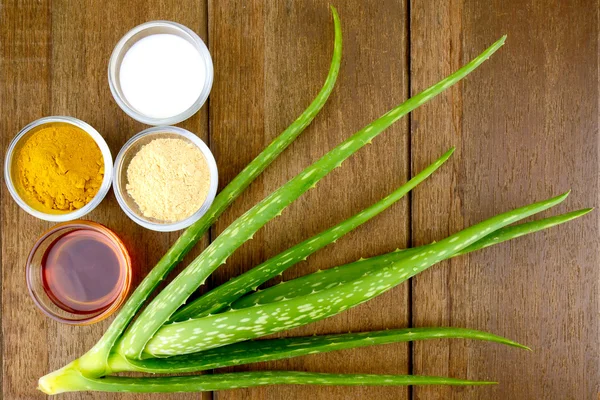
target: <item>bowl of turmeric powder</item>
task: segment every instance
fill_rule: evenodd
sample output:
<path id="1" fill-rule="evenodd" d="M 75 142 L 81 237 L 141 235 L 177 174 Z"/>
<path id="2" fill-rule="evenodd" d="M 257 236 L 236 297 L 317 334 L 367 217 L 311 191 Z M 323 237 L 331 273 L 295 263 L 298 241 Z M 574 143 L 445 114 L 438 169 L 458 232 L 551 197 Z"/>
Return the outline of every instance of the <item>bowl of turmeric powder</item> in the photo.
<path id="1" fill-rule="evenodd" d="M 23 210 L 36 217 L 47 221 L 62 222 L 79 219 L 97 207 L 110 189 L 112 178 L 112 155 L 104 139 L 92 126 L 75 118 L 63 116 L 54 116 L 39 119 L 24 127 L 11 142 L 5 158 L 4 173 L 5 181 L 12 197 Z"/>

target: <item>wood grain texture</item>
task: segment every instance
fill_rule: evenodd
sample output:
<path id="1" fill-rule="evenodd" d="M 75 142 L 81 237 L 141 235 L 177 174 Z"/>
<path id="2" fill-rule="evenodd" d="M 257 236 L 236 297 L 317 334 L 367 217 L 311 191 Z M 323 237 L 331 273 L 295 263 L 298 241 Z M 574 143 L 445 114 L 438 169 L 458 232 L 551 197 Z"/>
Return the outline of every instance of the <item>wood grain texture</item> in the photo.
<path id="1" fill-rule="evenodd" d="M 126 4 L 119 1 L 63 1 L 4 1 L 1 7 L 1 38 L 0 97 L 2 112 L 1 125 L 3 154 L 13 136 L 26 124 L 40 117 L 51 115 L 70 115 L 88 122 L 104 136 L 114 157 L 128 138 L 146 127 L 127 116 L 112 99 L 107 80 L 108 60 L 115 44 L 131 28 L 148 20 L 165 19 L 183 23 L 207 40 L 207 8 L 205 3 L 196 1 L 131 1 Z M 50 321 L 37 311 L 27 292 L 24 276 L 24 264 L 30 248 L 38 237 L 52 225 L 30 217 L 13 202 L 3 183 L 2 188 L 2 230 L 3 286 L 2 290 L 3 372 L 3 398 L 12 400 L 46 398 L 36 388 L 38 378 L 80 356 L 96 342 L 108 326 L 108 321 L 85 327 L 72 327 Z M 177 233 L 165 234 L 145 230 L 129 220 L 121 210 L 111 192 L 98 208 L 85 218 L 105 224 L 119 234 L 129 249 L 133 260 L 134 284 L 138 283 L 176 238 Z M 173 399 L 191 399 L 210 398 L 211 394 L 165 395 L 124 395 L 89 393 L 75 393 L 56 397 L 67 399 L 143 399 L 150 398 Z M 208 128 L 206 108 L 180 125 L 207 140 Z"/>
<path id="2" fill-rule="evenodd" d="M 551 2 L 533 0 L 480 2 L 471 0 L 458 0 L 445 3 L 413 2 L 411 10 L 411 81 L 413 94 L 462 65 L 503 34 L 509 34 L 505 46 L 465 82 L 412 115 L 412 165 L 416 170 L 427 164 L 430 152 L 458 146 L 451 165 L 434 178 L 436 184 L 416 189 L 413 199 L 413 245 L 420 245 L 446 236 L 495 214 L 572 189 L 570 199 L 545 215 L 598 205 L 598 4 L 594 1 Z M 487 330 L 532 346 L 533 353 L 500 346 L 463 341 L 423 342 L 414 346 L 414 373 L 497 380 L 500 386 L 480 388 L 415 387 L 413 399 L 596 399 L 600 380 L 598 300 L 599 295 L 598 216 L 593 214 L 572 223 L 444 263 L 413 279 L 413 322 L 415 326 L 448 325 Z"/>
<path id="3" fill-rule="evenodd" d="M 398 123 L 330 175 L 241 247 L 211 279 L 210 287 L 221 283 L 296 243 L 356 213 L 395 189 L 451 146 L 458 148 L 449 162 L 405 200 L 284 274 L 285 279 L 409 245 L 428 243 L 508 209 L 573 189 L 567 202 L 544 216 L 599 204 L 598 137 L 599 98 L 598 65 L 598 0 L 577 0 L 568 2 L 452 0 L 448 2 L 388 0 L 373 2 L 348 0 L 334 4 L 340 13 L 344 38 L 343 62 L 336 88 L 324 109 L 302 136 L 263 174 L 217 223 L 210 236 L 215 237 L 235 218 L 337 144 L 393 106 L 455 70 L 506 32 L 508 44 L 468 79 Z M 253 365 L 242 368 L 333 372 L 416 373 L 501 381 L 497 387 L 341 388 L 284 386 L 187 395 L 126 395 L 83 393 L 57 396 L 66 399 L 356 399 L 594 399 L 600 389 L 599 221 L 596 212 L 572 223 L 438 265 L 375 300 L 330 319 L 289 332 L 290 336 L 417 326 L 448 325 L 488 330 L 534 347 L 533 353 L 497 345 L 453 340 L 381 346 Z M 147 1 L 0 0 L 0 140 L 3 155 L 12 137 L 27 123 L 47 115 L 71 115 L 92 124 L 106 139 L 114 156 L 129 137 L 145 128 L 124 114 L 111 98 L 106 76 L 107 61 L 116 42 L 129 29 L 147 20 L 166 19 L 183 23 L 198 33 L 208 44 L 215 64 L 215 81 L 208 105 L 182 125 L 209 142 L 217 160 L 222 188 L 311 102 L 325 79 L 333 45 L 333 26 L 327 0 L 261 0 Z M 52 225 L 35 219 L 19 209 L 2 184 L 0 195 L 2 283 L 2 399 L 44 399 L 35 388 L 37 378 L 77 357 L 94 344 L 108 325 L 108 321 L 88 327 L 69 327 L 52 322 L 38 312 L 26 292 L 24 262 L 35 239 Z M 133 256 L 136 285 L 178 235 L 145 231 L 124 216 L 111 193 L 88 218 L 105 224 L 122 236 Z M 186 260 L 194 256 L 209 242 L 207 236 Z"/>
<path id="4" fill-rule="evenodd" d="M 333 46 L 333 23 L 327 1 L 243 2 L 215 0 L 209 3 L 210 44 L 217 72 L 210 107 L 211 140 L 224 182 L 228 181 L 268 143 L 299 115 L 317 93 L 326 76 Z M 382 1 L 374 8 L 359 1 L 346 1 L 338 5 L 344 35 L 343 61 L 336 88 L 327 104 L 312 124 L 263 175 L 217 225 L 214 234 L 218 234 L 238 215 L 356 131 L 407 97 L 406 40 L 406 9 L 402 1 Z M 215 283 L 220 283 L 357 212 L 383 197 L 406 180 L 408 173 L 408 143 L 407 120 L 403 120 L 321 182 L 317 187 L 304 195 L 278 218 L 270 223 L 228 260 L 227 267 L 217 271 Z M 408 224 L 407 201 L 402 201 L 379 217 L 283 274 L 288 278 L 402 247 L 407 243 Z M 402 344 L 383 347 L 315 356 L 251 366 L 246 368 L 340 372 L 406 373 L 408 369 L 407 345 Z M 366 330 L 407 326 L 407 287 L 400 287 L 375 301 L 328 320 L 291 331 L 290 335 Z M 407 397 L 407 388 L 383 388 L 285 387 L 281 386 L 216 393 L 219 400 L 250 399 L 402 399 Z"/>

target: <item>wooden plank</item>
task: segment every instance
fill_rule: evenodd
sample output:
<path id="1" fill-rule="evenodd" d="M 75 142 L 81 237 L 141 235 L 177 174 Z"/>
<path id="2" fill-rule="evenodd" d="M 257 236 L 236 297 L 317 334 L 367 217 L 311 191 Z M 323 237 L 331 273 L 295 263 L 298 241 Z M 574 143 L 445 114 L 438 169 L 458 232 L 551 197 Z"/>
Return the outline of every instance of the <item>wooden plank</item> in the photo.
<path id="1" fill-rule="evenodd" d="M 48 360 L 48 341 L 45 333 L 50 322 L 38 313 L 28 295 L 24 277 L 24 269 L 26 256 L 37 235 L 47 228 L 48 224 L 34 219 L 22 212 L 12 200 L 4 184 L 2 184 L 2 219 L 2 310 L 3 370 L 2 387 L 3 397 L 17 400 L 38 398 L 36 387 L 37 378 L 46 372 Z M 0 10 L 1 47 L 0 72 L 0 105 L 4 116 L 0 119 L 3 155 L 12 137 L 27 123 L 43 115 L 48 115 L 50 89 L 48 83 L 51 66 L 47 57 L 50 47 L 49 2 L 40 2 L 35 5 L 26 3 L 19 8 L 16 2 L 4 1 Z M 15 99 L 28 99 L 21 104 Z"/>
<path id="2" fill-rule="evenodd" d="M 119 1 L 79 1 L 75 3 L 64 0 L 51 2 L 5 2 L 2 7 L 0 89 L 3 114 L 1 120 L 3 149 L 21 127 L 33 120 L 46 115 L 71 115 L 90 123 L 106 138 L 114 157 L 129 137 L 145 128 L 122 112 L 113 100 L 109 90 L 106 75 L 108 60 L 114 46 L 122 35 L 134 26 L 149 20 L 166 19 L 183 23 L 207 40 L 207 3 L 195 1 L 132 1 L 125 6 Z M 23 277 L 23 269 L 29 249 L 40 234 L 52 224 L 39 221 L 19 210 L 2 184 L 3 335 L 3 380 L 3 396 L 8 399 L 27 399 L 46 398 L 36 390 L 37 378 L 81 355 L 95 343 L 108 326 L 108 321 L 85 327 L 72 327 L 59 324 L 41 316 L 29 298 Z M 127 244 L 134 261 L 134 284 L 138 283 L 177 237 L 177 233 L 167 234 L 152 232 L 137 226 L 124 215 L 111 192 L 100 206 L 87 218 L 105 224 L 119 234 Z M 91 393 L 79 393 L 62 396 L 66 399 L 189 399 L 210 398 L 212 394 L 164 395 L 123 395 Z M 205 108 L 181 125 L 208 141 L 207 109 Z"/>
<path id="3" fill-rule="evenodd" d="M 411 3 L 411 80 L 414 93 L 456 69 L 503 33 L 509 33 L 508 45 L 463 84 L 412 115 L 412 171 L 417 171 L 453 144 L 459 148 L 450 164 L 414 193 L 413 204 L 413 245 L 430 242 L 501 211 L 573 188 L 568 204 L 557 208 L 557 212 L 598 204 L 598 25 L 597 2 L 580 0 L 557 5 L 533 1 L 494 3 L 491 8 L 474 1 Z M 323 82 L 331 51 L 331 21 L 325 1 L 286 3 L 211 1 L 209 36 L 205 3 L 134 0 L 125 7 L 115 1 L 60 2 L 3 2 L 0 8 L 0 106 L 3 149 L 22 126 L 40 116 L 66 114 L 81 118 L 96 127 L 107 139 L 114 155 L 129 136 L 142 129 L 114 104 L 106 83 L 106 64 L 114 43 L 130 28 L 149 19 L 170 19 L 186 24 L 210 41 L 217 75 L 210 106 L 212 144 L 225 184 L 307 105 Z M 413 280 L 413 324 L 418 325 L 454 325 L 490 330 L 533 346 L 534 354 L 486 344 L 456 341 L 419 343 L 414 346 L 414 373 L 500 380 L 506 384 L 491 388 L 414 388 L 414 398 L 593 398 L 600 382 L 598 333 L 598 218 L 590 216 L 577 222 L 437 266 Z M 214 236 L 243 211 L 357 129 L 406 97 L 408 90 L 406 63 L 406 10 L 403 2 L 385 1 L 374 7 L 353 1 L 338 5 L 344 29 L 344 62 L 337 87 L 325 110 L 286 155 L 282 156 L 216 226 Z M 22 268 L 31 244 L 50 224 L 35 220 L 19 210 L 2 186 L 2 397 L 13 399 L 44 398 L 35 388 L 36 378 L 80 355 L 98 339 L 108 322 L 84 328 L 63 326 L 40 317 L 26 293 Z M 371 204 L 408 178 L 408 124 L 404 120 L 333 174 L 245 245 L 217 274 L 213 286 Z M 407 245 L 408 238 L 408 202 L 404 202 L 286 274 L 288 278 Z M 406 344 L 321 355 L 248 367 L 338 372 L 407 373 L 409 366 Z M 408 324 L 408 292 L 405 286 L 335 318 L 295 330 L 292 335 L 401 327 Z M 176 236 L 144 231 L 123 216 L 111 194 L 90 217 L 117 231 L 129 245 L 135 260 L 136 283 L 147 272 Z M 407 398 L 407 389 L 276 387 L 218 393 L 221 398 Z M 181 125 L 208 139 L 207 108 Z M 125 396 L 95 394 L 64 395 L 68 399 L 113 399 Z M 130 398 L 201 398 L 195 395 L 126 396 Z"/>
<path id="4" fill-rule="evenodd" d="M 505 33 L 509 34 L 506 46 L 468 80 L 412 114 L 412 165 L 414 171 L 429 163 L 431 152 L 438 153 L 453 145 L 458 147 L 451 163 L 413 195 L 413 245 L 428 243 L 503 211 L 573 189 L 570 199 L 545 215 L 598 205 L 598 26 L 597 1 L 548 2 L 535 0 L 482 2 L 461 0 L 448 2 L 411 2 L 411 89 L 414 94 L 463 64 Z M 413 399 L 591 399 L 597 396 L 600 379 L 598 297 L 598 215 L 591 215 L 569 224 L 437 266 L 413 279 L 413 322 L 415 326 L 448 325 L 481 329 L 510 337 L 535 349 L 532 353 L 502 346 L 462 341 L 429 341 L 414 345 L 414 373 L 497 380 L 499 386 L 470 388 L 415 387 Z"/>
<path id="5" fill-rule="evenodd" d="M 333 46 L 332 22 L 327 1 L 289 2 L 250 1 L 244 2 L 215 0 L 209 3 L 210 43 L 217 73 L 211 99 L 210 118 L 212 147 L 218 162 L 223 183 L 227 182 L 271 140 L 299 115 L 312 99 L 324 81 Z M 407 97 L 406 42 L 406 11 L 403 1 L 381 1 L 376 8 L 359 1 L 338 3 L 344 34 L 344 59 L 336 89 L 322 112 L 300 138 L 264 174 L 217 224 L 214 235 L 218 234 L 237 216 L 351 134 Z M 384 196 L 405 181 L 408 175 L 407 146 L 408 142 L 407 121 L 403 120 L 318 185 L 317 189 L 305 194 L 279 218 L 268 225 L 229 259 L 226 266 L 218 271 L 213 284 L 218 284 L 298 242 L 350 216 Z M 283 275 L 289 278 L 405 246 L 408 239 L 408 202 L 403 201 L 363 227 Z M 250 369 L 268 369 L 343 372 L 406 373 L 408 369 L 406 344 L 313 356 L 246 367 Z M 292 331 L 290 335 L 367 330 L 406 326 L 408 293 L 404 285 L 376 300 L 331 319 Z M 407 399 L 407 388 L 280 387 L 218 392 L 218 399 L 352 399 L 356 398 Z"/>

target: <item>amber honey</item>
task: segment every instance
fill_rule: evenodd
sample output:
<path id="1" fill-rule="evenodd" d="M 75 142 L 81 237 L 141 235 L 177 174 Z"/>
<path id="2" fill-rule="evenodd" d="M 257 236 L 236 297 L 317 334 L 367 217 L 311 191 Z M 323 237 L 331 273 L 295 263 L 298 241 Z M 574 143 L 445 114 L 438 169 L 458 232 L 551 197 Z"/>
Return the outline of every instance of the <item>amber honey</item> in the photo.
<path id="1" fill-rule="evenodd" d="M 43 289 L 54 304 L 65 311 L 75 314 L 88 314 L 101 312 L 111 306 L 122 292 L 127 276 L 128 261 L 124 255 L 121 248 L 104 234 L 94 229 L 79 228 L 65 233 L 59 236 L 46 248 L 41 261 L 41 269 Z"/>

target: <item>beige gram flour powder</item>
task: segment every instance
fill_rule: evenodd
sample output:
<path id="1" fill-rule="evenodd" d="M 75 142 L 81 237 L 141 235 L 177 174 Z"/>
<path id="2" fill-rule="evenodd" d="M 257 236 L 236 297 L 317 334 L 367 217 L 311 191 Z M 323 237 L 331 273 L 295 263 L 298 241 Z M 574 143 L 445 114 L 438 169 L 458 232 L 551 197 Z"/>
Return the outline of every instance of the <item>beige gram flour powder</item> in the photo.
<path id="1" fill-rule="evenodd" d="M 210 184 L 210 173 L 207 162 L 199 149 L 194 145 L 182 139 L 168 139 L 156 139 L 143 146 L 130 162 L 127 171 L 127 191 L 136 203 L 144 216 L 160 220 L 173 222 L 182 220 L 190 216 L 200 208 L 206 198 Z"/>

